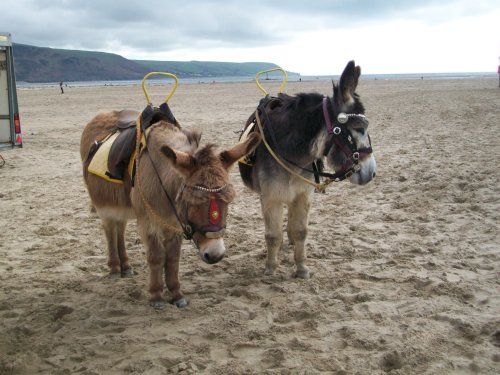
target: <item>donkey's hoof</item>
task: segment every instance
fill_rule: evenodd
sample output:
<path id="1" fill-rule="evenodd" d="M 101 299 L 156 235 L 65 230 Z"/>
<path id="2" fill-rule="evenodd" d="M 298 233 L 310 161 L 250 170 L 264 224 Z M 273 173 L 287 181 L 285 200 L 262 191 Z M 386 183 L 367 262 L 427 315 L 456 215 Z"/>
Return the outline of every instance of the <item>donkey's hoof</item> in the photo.
<path id="1" fill-rule="evenodd" d="M 301 269 L 294 272 L 293 277 L 295 278 L 306 279 L 310 279 L 313 274 L 309 269 L 305 268 L 306 269 Z"/>
<path id="2" fill-rule="evenodd" d="M 161 310 L 165 308 L 166 304 L 164 301 L 154 301 L 150 302 L 150 306 L 154 308 L 156 310 Z"/>
<path id="3" fill-rule="evenodd" d="M 124 278 L 129 278 L 135 276 L 136 274 L 133 270 L 132 268 L 128 268 L 130 269 L 122 270 L 121 273 L 121 277 Z"/>
<path id="4" fill-rule="evenodd" d="M 173 304 L 178 308 L 183 308 L 187 307 L 188 303 L 186 299 L 185 298 L 181 298 L 173 302 Z"/>
<path id="5" fill-rule="evenodd" d="M 276 268 L 274 268 L 266 267 L 264 273 L 265 276 L 273 276 L 275 273 Z"/>

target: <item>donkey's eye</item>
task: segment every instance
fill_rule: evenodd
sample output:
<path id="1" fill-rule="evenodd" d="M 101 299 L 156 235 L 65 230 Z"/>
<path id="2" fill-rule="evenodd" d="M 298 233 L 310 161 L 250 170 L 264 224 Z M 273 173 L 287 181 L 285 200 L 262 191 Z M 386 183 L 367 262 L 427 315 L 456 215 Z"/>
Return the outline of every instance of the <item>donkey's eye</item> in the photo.
<path id="1" fill-rule="evenodd" d="M 355 128 L 354 130 L 358 132 L 362 135 L 366 134 L 365 133 L 365 128 Z"/>

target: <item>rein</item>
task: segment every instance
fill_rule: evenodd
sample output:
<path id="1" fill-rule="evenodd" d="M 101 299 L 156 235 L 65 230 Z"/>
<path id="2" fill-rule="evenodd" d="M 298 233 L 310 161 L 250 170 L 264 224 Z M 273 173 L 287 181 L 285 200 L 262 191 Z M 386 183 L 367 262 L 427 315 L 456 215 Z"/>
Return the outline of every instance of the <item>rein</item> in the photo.
<path id="1" fill-rule="evenodd" d="M 327 186 L 334 182 L 340 182 L 349 177 L 360 170 L 359 162 L 360 156 L 364 156 L 373 152 L 371 146 L 363 149 L 357 149 L 350 133 L 343 125 L 352 117 L 366 118 L 364 114 L 353 114 L 339 113 L 337 117 L 337 121 L 339 125 L 334 127 L 330 117 L 327 104 L 328 98 L 324 96 L 322 104 L 324 119 L 328 134 L 332 136 L 333 141 L 346 156 L 349 162 L 352 160 L 352 165 L 348 168 L 343 168 L 340 172 L 332 173 L 320 172 L 313 162 L 313 170 L 305 168 L 286 158 L 280 154 L 278 144 L 268 115 L 265 109 L 265 104 L 261 103 L 255 112 L 256 121 L 264 144 L 269 152 L 280 166 L 282 166 L 287 172 L 312 186 L 318 191 L 324 193 Z M 262 123 L 259 114 L 259 108 L 264 116 L 272 139 L 276 149 L 276 152 L 272 149 L 265 138 Z M 304 171 L 311 173 L 315 176 L 316 182 L 313 182 L 290 168 L 286 165 L 284 161 Z M 325 177 L 324 182 L 319 183 L 319 177 Z M 325 155 L 328 153 L 329 147 L 325 151 Z M 344 142 L 341 142 L 340 135 Z"/>

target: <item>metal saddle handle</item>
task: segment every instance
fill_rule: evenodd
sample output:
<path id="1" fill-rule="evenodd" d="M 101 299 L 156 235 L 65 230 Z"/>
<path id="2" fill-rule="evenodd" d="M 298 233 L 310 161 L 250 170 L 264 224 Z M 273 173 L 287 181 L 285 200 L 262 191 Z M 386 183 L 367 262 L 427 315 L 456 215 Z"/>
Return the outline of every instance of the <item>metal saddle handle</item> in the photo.
<path id="1" fill-rule="evenodd" d="M 267 91 L 262 87 L 259 81 L 259 79 L 262 74 L 271 72 L 278 71 L 282 72 L 283 76 L 283 80 L 280 86 L 279 92 L 281 93 L 283 90 L 286 83 L 288 79 L 288 76 L 286 71 L 280 67 L 276 68 L 261 71 L 256 74 L 256 76 L 255 80 L 257 85 L 259 89 L 263 92 L 264 96 L 268 95 Z"/>
<path id="2" fill-rule="evenodd" d="M 146 74 L 142 80 L 142 89 L 146 98 L 147 102 L 148 105 L 152 106 L 152 104 L 150 96 L 146 88 L 145 83 L 148 78 L 154 75 L 161 75 L 166 76 L 172 78 L 175 82 L 173 87 L 169 94 L 166 98 L 164 102 L 168 103 L 169 99 L 172 97 L 176 90 L 178 86 L 178 79 L 175 74 L 164 72 L 151 72 L 147 74 Z"/>

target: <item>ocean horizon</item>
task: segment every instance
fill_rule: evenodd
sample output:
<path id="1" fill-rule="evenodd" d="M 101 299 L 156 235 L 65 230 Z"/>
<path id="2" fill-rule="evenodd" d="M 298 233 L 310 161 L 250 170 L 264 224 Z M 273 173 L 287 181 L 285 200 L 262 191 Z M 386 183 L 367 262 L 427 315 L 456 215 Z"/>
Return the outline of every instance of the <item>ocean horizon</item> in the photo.
<path id="1" fill-rule="evenodd" d="M 458 73 L 408 73 L 386 74 L 362 74 L 360 80 L 379 80 L 402 79 L 448 79 L 453 78 L 457 79 L 470 78 L 477 78 L 481 77 L 486 78 L 496 77 L 498 73 L 492 72 L 464 72 Z M 244 76 L 221 76 L 219 77 L 193 77 L 179 78 L 179 83 L 184 84 L 204 84 L 225 83 L 248 82 L 254 82 L 256 77 Z M 64 81 L 65 86 L 72 87 L 116 86 L 132 86 L 141 85 L 142 80 L 96 80 L 92 81 Z M 338 80 L 341 75 L 292 75 L 287 78 L 289 82 L 322 80 Z M 20 88 L 38 88 L 59 86 L 59 82 L 29 82 L 20 81 L 15 84 Z M 169 79 L 158 78 L 148 80 L 148 86 L 163 85 L 167 82 L 173 82 Z M 261 81 L 272 80 L 281 80 L 281 76 L 270 77 L 272 78 L 261 79 Z"/>

